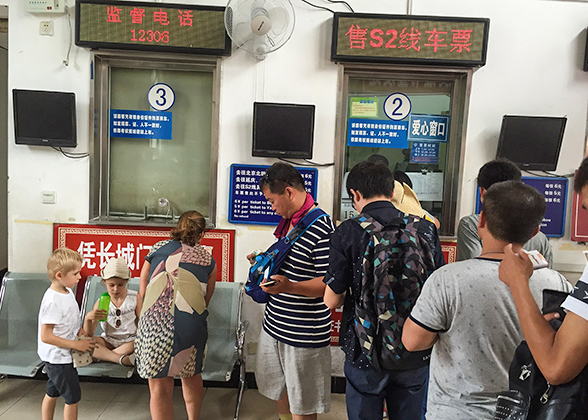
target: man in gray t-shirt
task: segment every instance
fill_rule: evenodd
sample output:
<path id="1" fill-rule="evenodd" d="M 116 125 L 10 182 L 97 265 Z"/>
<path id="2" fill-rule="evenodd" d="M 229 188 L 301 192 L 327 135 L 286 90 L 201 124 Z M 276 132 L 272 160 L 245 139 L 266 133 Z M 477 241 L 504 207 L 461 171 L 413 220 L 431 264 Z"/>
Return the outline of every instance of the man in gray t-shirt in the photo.
<path id="1" fill-rule="evenodd" d="M 508 370 L 516 348 L 523 339 L 515 305 L 508 287 L 498 279 L 498 269 L 505 245 L 514 242 L 516 252 L 520 251 L 523 244 L 537 231 L 545 211 L 544 197 L 534 189 L 518 181 L 508 181 L 496 184 L 488 190 L 483 206 L 479 230 L 484 244 L 480 258 L 451 264 L 438 270 L 429 277 L 417 302 L 403 328 L 403 343 L 409 351 L 422 350 L 433 346 L 427 407 L 427 419 L 442 420 L 467 419 L 493 419 L 498 392 L 508 389 Z M 542 307 L 542 291 L 546 289 L 569 291 L 572 287 L 559 273 L 546 268 L 535 271 L 529 282 L 535 302 Z"/>
<path id="2" fill-rule="evenodd" d="M 477 182 L 480 192 L 481 201 L 483 202 L 486 191 L 495 183 L 512 180 L 519 181 L 522 179 L 520 170 L 515 164 L 508 160 L 504 159 L 498 159 L 486 163 L 480 169 L 478 173 Z M 457 233 L 457 253 L 456 257 L 457 261 L 462 261 L 473 258 L 478 257 L 482 251 L 482 240 L 478 234 L 478 230 L 479 214 L 473 214 L 464 217 L 460 220 Z M 537 250 L 545 257 L 549 264 L 549 267 L 553 267 L 553 261 L 552 250 L 548 238 L 541 232 L 539 232 L 528 240 L 523 247 L 526 250 Z"/>

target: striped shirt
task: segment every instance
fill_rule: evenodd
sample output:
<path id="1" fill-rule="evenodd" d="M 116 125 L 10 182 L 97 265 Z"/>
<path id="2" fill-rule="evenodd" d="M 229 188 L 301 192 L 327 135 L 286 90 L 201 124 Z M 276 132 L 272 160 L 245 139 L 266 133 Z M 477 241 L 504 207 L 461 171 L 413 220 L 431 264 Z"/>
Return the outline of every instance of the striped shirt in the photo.
<path id="1" fill-rule="evenodd" d="M 325 305 L 322 297 L 308 297 L 292 294 L 281 293 L 277 295 L 271 295 L 266 306 L 263 323 L 264 330 L 275 339 L 289 345 L 297 347 L 324 347 L 330 345 L 331 315 L 330 311 Z M 293 245 L 285 259 L 278 273 L 285 276 L 292 282 L 306 281 L 324 275 L 328 268 L 329 246 L 329 240 L 334 228 L 331 218 L 327 216 L 316 220 Z"/>
<path id="2" fill-rule="evenodd" d="M 561 306 L 565 309 L 572 312 L 588 321 L 588 266 L 587 264 L 581 277 L 573 289 L 570 295 L 569 295 Z"/>

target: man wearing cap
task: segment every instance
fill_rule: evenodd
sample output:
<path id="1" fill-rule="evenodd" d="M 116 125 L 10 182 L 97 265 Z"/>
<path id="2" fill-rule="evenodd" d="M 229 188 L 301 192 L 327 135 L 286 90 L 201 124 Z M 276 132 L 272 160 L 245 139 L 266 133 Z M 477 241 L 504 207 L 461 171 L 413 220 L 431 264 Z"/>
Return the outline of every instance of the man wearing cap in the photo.
<path id="1" fill-rule="evenodd" d="M 402 361 L 402 370 L 392 371 L 379 371 L 371 365 L 362 353 L 358 339 L 353 328 L 355 303 L 359 300 L 362 278 L 362 260 L 370 237 L 360 225 L 352 220 L 346 220 L 333 233 L 330 243 L 329 268 L 324 278 L 326 285 L 324 301 L 331 309 L 344 305 L 340 334 L 343 350 L 347 354 L 344 369 L 347 382 L 346 393 L 347 413 L 350 420 L 373 420 L 382 418 L 383 404 L 386 400 L 389 419 L 408 420 L 418 420 L 422 418 L 423 404 L 427 387 L 429 352 L 411 355 Z M 391 172 L 388 167 L 382 164 L 365 161 L 354 166 L 350 172 L 346 184 L 347 192 L 352 197 L 353 205 L 357 211 L 385 224 L 396 218 L 404 216 L 404 212 L 397 209 L 392 203 L 394 180 Z M 436 227 L 429 221 L 422 219 L 418 223 L 417 233 L 427 232 L 423 237 L 433 252 L 436 269 L 445 264 Z"/>

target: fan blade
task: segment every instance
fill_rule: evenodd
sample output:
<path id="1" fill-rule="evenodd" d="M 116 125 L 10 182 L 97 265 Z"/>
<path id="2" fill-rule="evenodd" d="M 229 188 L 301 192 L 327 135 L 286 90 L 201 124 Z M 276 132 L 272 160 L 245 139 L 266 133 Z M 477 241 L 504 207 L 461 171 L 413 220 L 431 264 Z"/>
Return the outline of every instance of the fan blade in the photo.
<path id="1" fill-rule="evenodd" d="M 287 27 L 289 23 L 289 18 L 288 11 L 281 7 L 276 7 L 268 10 L 268 15 L 272 23 L 272 32 L 278 34 L 284 31 Z"/>

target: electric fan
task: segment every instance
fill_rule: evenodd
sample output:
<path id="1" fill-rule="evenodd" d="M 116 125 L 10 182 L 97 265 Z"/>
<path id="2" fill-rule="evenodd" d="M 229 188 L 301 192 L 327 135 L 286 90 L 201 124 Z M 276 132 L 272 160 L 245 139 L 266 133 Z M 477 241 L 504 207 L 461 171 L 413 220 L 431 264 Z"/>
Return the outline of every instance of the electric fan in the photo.
<path id="1" fill-rule="evenodd" d="M 267 54 L 278 49 L 286 43 L 293 33 L 295 21 L 294 10 L 290 0 L 229 0 L 225 12 L 225 27 L 230 38 L 235 42 L 236 46 L 254 54 L 259 60 L 264 59 Z"/>

